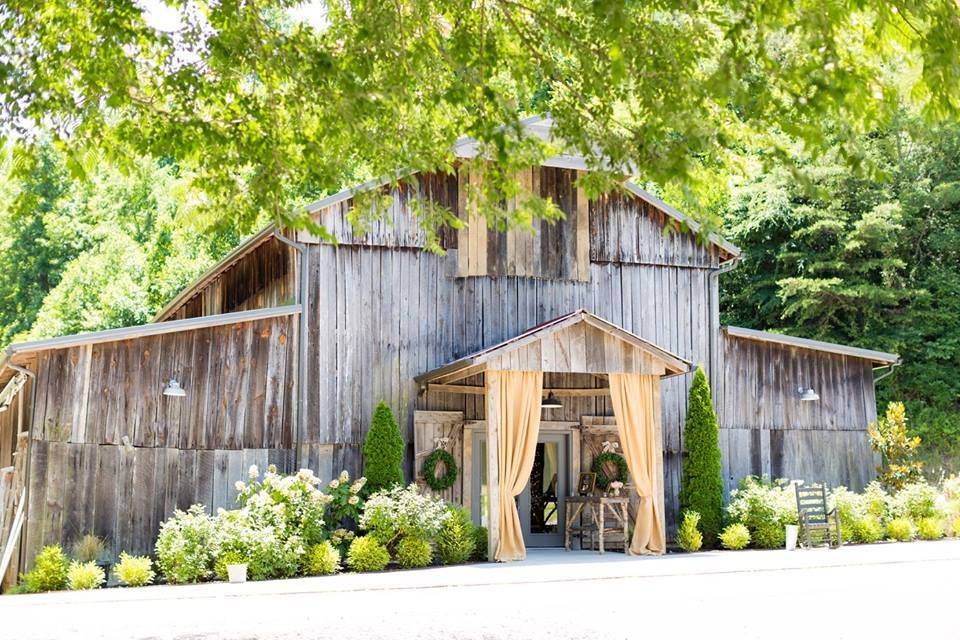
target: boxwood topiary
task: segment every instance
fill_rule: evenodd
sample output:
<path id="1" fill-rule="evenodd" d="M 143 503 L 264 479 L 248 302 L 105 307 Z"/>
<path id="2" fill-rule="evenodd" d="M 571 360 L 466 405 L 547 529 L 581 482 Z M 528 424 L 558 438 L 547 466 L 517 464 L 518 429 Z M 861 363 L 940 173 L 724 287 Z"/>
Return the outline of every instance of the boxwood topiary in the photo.
<path id="1" fill-rule="evenodd" d="M 371 424 L 363 445 L 364 472 L 367 482 L 365 489 L 368 494 L 397 485 L 402 485 L 404 481 L 402 465 L 405 445 L 399 428 L 392 412 L 386 403 L 382 401 L 376 407 Z"/>

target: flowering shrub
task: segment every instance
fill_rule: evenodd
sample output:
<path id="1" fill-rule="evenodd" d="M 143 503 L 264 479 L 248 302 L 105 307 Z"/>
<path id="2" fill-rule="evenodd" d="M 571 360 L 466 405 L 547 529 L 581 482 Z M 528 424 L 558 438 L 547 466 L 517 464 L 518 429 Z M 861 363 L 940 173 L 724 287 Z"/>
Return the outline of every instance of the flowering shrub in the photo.
<path id="1" fill-rule="evenodd" d="M 746 548 L 750 541 L 750 533 L 746 526 L 741 523 L 735 523 L 727 526 L 719 536 L 722 546 L 727 549 L 734 550 L 738 550 Z"/>
<path id="2" fill-rule="evenodd" d="M 379 542 L 390 549 L 394 548 L 401 538 L 412 537 L 430 540 L 435 538 L 449 515 L 443 501 L 420 494 L 414 483 L 405 488 L 399 487 L 378 492 L 369 497 L 366 503 L 364 512 L 360 519 L 360 526 Z"/>
<path id="3" fill-rule="evenodd" d="M 389 564 L 390 555 L 385 546 L 371 536 L 362 536 L 354 539 L 350 546 L 347 556 L 347 565 L 356 572 L 370 572 L 383 570 Z"/>
<path id="4" fill-rule="evenodd" d="M 956 537 L 960 537 L 960 516 L 956 516 L 953 520 L 949 528 L 949 535 Z"/>
<path id="5" fill-rule="evenodd" d="M 748 529 L 754 546 L 760 548 L 779 548 L 785 544 L 785 525 L 798 523 L 794 490 L 790 484 L 783 481 L 774 482 L 753 476 L 748 476 L 741 481 L 739 488 L 732 491 L 727 513 L 731 521 L 744 524 Z"/>
<path id="6" fill-rule="evenodd" d="M 302 469 L 294 475 L 279 475 L 272 464 L 263 475 L 263 480 L 259 479 L 259 471 L 255 465 L 249 469 L 247 483 L 237 481 L 238 499 L 243 509 L 248 512 L 255 528 L 261 529 L 272 528 L 274 537 L 284 543 L 291 540 L 302 548 L 322 541 L 325 537 L 324 514 L 332 499 L 317 488 L 321 481 L 308 469 Z"/>
<path id="7" fill-rule="evenodd" d="M 115 574 L 120 584 L 128 586 L 143 586 L 151 583 L 155 576 L 150 558 L 143 556 L 131 556 L 124 552 L 120 554 L 119 562 L 114 569 Z"/>
<path id="8" fill-rule="evenodd" d="M 216 546 L 220 555 L 228 554 L 234 559 L 225 564 L 244 563 L 248 565 L 248 574 L 251 580 L 258 580 L 291 576 L 296 575 L 305 547 L 300 536 L 272 522 L 266 523 L 259 520 L 254 512 L 248 508 L 229 511 L 219 510 L 215 520 L 216 534 Z M 225 573 L 225 568 L 217 573 L 221 578 Z M 286 537 L 281 538 L 280 533 L 287 533 Z"/>
<path id="9" fill-rule="evenodd" d="M 924 518 L 943 516 L 937 506 L 938 498 L 938 492 L 936 488 L 921 480 L 904 486 L 893 498 L 891 502 L 891 513 L 893 517 L 901 517 L 908 518 L 916 522 Z"/>
<path id="10" fill-rule="evenodd" d="M 174 583 L 197 582 L 210 576 L 218 553 L 216 531 L 213 519 L 205 513 L 202 505 L 197 504 L 190 507 L 186 512 L 177 510 L 172 517 L 165 521 L 161 526 L 155 548 L 158 566 L 169 582 Z"/>
<path id="11" fill-rule="evenodd" d="M 330 543 L 332 544 L 340 551 L 341 555 L 344 555 L 355 537 L 355 533 L 344 528 L 338 528 L 331 532 L 329 538 Z"/>
<path id="12" fill-rule="evenodd" d="M 74 561 L 70 563 L 68 570 L 68 588 L 71 590 L 86 590 L 99 588 L 105 581 L 105 575 L 103 569 L 98 566 L 95 561 L 83 562 Z"/>
<path id="13" fill-rule="evenodd" d="M 349 473 L 345 470 L 340 473 L 339 477 L 333 480 L 328 484 L 327 493 L 330 499 L 328 508 L 327 521 L 331 527 L 341 525 L 345 521 L 351 521 L 355 523 L 364 509 L 364 503 L 361 492 L 366 483 L 366 478 L 361 477 L 351 483 Z"/>

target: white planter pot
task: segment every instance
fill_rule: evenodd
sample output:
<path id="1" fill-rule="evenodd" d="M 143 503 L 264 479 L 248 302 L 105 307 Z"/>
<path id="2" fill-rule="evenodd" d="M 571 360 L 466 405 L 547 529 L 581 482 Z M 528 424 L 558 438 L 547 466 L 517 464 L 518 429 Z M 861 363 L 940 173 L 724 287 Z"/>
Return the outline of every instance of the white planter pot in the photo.
<path id="1" fill-rule="evenodd" d="M 228 578 L 230 583 L 244 583 L 247 579 L 247 564 L 229 564 L 227 567 Z"/>
<path id="2" fill-rule="evenodd" d="M 786 550 L 791 551 L 796 549 L 799 531 L 799 525 L 786 525 L 785 530 L 786 535 L 785 548 Z"/>

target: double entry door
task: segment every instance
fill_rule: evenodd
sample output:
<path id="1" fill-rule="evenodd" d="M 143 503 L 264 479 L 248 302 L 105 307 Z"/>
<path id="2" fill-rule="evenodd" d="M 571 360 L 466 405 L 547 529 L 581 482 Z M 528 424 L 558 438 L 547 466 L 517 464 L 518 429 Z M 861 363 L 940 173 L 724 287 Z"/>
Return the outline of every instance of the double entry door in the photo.
<path id="1" fill-rule="evenodd" d="M 565 498 L 568 492 L 569 481 L 569 450 L 567 434 L 539 433 L 532 470 L 524 491 L 516 498 L 525 545 L 530 548 L 564 546 Z M 486 434 L 478 431 L 474 435 L 472 464 L 473 472 L 472 485 L 473 491 L 474 519 L 486 526 L 487 493 L 486 452 Z"/>

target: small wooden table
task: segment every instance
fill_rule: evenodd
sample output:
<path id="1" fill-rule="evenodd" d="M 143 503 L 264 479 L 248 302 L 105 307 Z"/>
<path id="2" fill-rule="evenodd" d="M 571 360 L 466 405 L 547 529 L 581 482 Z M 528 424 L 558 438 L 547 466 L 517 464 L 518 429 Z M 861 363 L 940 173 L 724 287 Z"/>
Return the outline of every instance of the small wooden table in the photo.
<path id="1" fill-rule="evenodd" d="M 573 496 L 566 498 L 567 510 L 565 533 L 565 549 L 569 551 L 571 547 L 571 538 L 575 535 L 579 536 L 582 548 L 584 533 L 592 533 L 596 531 L 598 535 L 599 549 L 600 554 L 604 553 L 604 534 L 622 531 L 624 538 L 624 553 L 631 556 L 628 524 L 629 520 L 628 510 L 629 502 L 629 497 Z M 576 524 L 585 507 L 589 507 L 592 524 Z M 608 510 L 620 526 L 609 528 L 605 526 L 605 517 Z"/>

